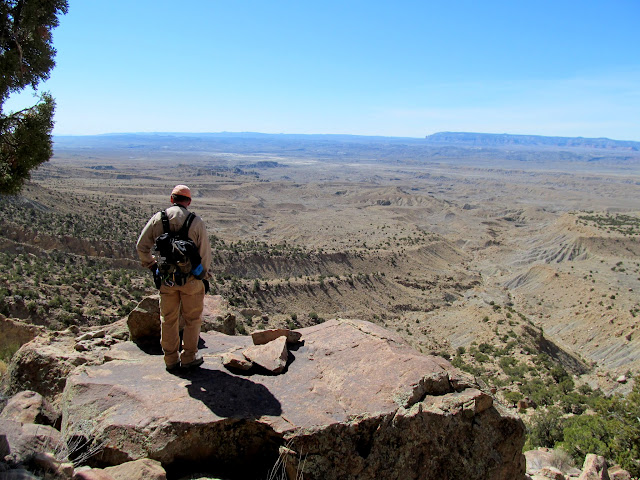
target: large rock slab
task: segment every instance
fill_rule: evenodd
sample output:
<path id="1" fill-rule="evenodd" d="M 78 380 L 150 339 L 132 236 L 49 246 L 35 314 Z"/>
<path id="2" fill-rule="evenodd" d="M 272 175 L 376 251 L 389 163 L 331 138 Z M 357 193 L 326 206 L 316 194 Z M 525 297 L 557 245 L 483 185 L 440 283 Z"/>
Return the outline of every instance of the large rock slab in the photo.
<path id="1" fill-rule="evenodd" d="M 104 353 L 109 349 L 105 347 L 94 351 L 79 351 L 75 349 L 77 332 L 67 330 L 67 331 L 47 333 L 32 340 L 21 347 L 12 358 L 3 382 L 3 390 L 8 395 L 13 395 L 25 390 L 35 391 L 44 397 L 55 406 L 64 388 L 68 376 L 78 365 L 104 363 Z"/>
<path id="2" fill-rule="evenodd" d="M 215 465 L 218 473 L 233 472 L 234 478 L 264 478 L 281 454 L 291 471 L 301 473 L 305 479 L 355 478 L 360 479 L 435 479 L 450 478 L 508 480 L 524 479 L 524 426 L 517 416 L 494 404 L 491 397 L 477 389 L 473 379 L 452 367 L 445 359 L 419 354 L 391 332 L 365 321 L 334 320 L 300 330 L 305 342 L 292 350 L 287 372 L 281 375 L 236 374 L 224 368 L 220 359 L 225 353 L 243 351 L 253 343 L 251 338 L 211 333 L 202 333 L 204 364 L 199 370 L 174 376 L 166 372 L 161 357 L 147 355 L 130 342 L 112 346 L 111 357 L 118 358 L 103 365 L 78 368 L 68 379 L 63 397 L 63 433 L 68 436 L 91 421 L 96 441 L 105 446 L 97 461 L 107 466 L 147 457 L 161 462 L 168 471 L 177 464 L 204 471 Z"/>

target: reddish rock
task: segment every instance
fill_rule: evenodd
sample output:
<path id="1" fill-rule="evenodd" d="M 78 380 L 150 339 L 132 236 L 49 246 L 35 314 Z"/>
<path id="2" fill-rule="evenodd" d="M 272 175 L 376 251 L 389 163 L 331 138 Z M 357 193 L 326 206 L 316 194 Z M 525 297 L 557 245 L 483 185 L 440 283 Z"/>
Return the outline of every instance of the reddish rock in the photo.
<path id="1" fill-rule="evenodd" d="M 32 391 L 24 391 L 18 393 L 11 398 L 0 414 L 0 418 L 5 418 L 10 419 L 24 423 L 33 423 L 44 424 L 53 426 L 58 416 L 44 398 L 36 392 Z"/>
<path id="2" fill-rule="evenodd" d="M 73 476 L 72 480 L 116 480 L 111 475 L 102 469 L 88 468 L 90 469 L 77 470 Z"/>
<path id="3" fill-rule="evenodd" d="M 131 312 L 127 319 L 127 324 L 130 334 L 131 341 L 138 341 L 145 338 L 152 337 L 160 337 L 160 318 L 159 295 L 153 295 L 144 298 Z"/>
<path id="4" fill-rule="evenodd" d="M 166 480 L 166 473 L 160 463 L 160 462 L 147 458 L 146 458 L 124 463 L 120 465 L 105 468 L 104 471 L 110 475 L 115 480 Z"/>
<path id="5" fill-rule="evenodd" d="M 23 424 L 16 421 L 5 419 L 0 419 L 0 438 L 4 437 L 0 450 L 5 454 L 3 457 L 5 462 L 10 465 L 16 466 L 30 462 L 36 454 L 53 451 L 61 452 L 65 451 L 66 445 L 63 441 L 59 431 L 49 426 L 34 424 Z"/>
<path id="6" fill-rule="evenodd" d="M 291 353 L 293 358 L 284 375 L 233 374 L 220 363 L 207 361 L 201 369 L 174 376 L 165 371 L 163 363 L 127 342 L 113 346 L 110 355 L 121 359 L 75 371 L 68 380 L 63 403 L 63 433 L 71 435 L 91 422 L 96 440 L 104 446 L 100 460 L 111 465 L 148 457 L 170 466 L 176 462 L 202 462 L 241 475 L 265 478 L 285 445 L 290 452 L 286 456 L 288 470 L 302 473 L 307 480 L 347 478 L 363 480 L 390 478 L 491 480 L 520 480 L 524 478 L 524 426 L 518 417 L 492 401 L 491 397 L 477 389 L 471 377 L 457 370 L 440 357 L 422 355 L 405 344 L 398 335 L 366 321 L 334 320 L 301 330 L 306 342 Z M 227 336 L 215 333 L 203 333 L 203 357 L 218 357 L 228 352 L 247 349 L 252 343 L 250 337 Z"/>
<path id="7" fill-rule="evenodd" d="M 37 392 L 50 402 L 54 408 L 57 408 L 57 401 L 64 388 L 68 376 L 76 367 L 83 365 L 100 364 L 104 362 L 105 349 L 93 351 L 80 352 L 75 350 L 75 339 L 76 335 L 73 331 L 51 332 L 38 337 L 24 345 L 16 352 L 12 358 L 3 382 L 4 391 L 10 396 L 22 391 L 29 390 Z"/>
<path id="8" fill-rule="evenodd" d="M 282 336 L 266 344 L 262 345 L 254 345 L 246 349 L 241 353 L 250 361 L 274 373 L 279 373 L 283 371 L 287 364 L 288 356 L 287 341 L 286 337 Z"/>
<path id="9" fill-rule="evenodd" d="M 541 476 L 546 479 L 557 480 L 565 480 L 565 476 L 562 471 L 554 467 L 548 466 L 543 468 L 537 472 L 537 476 Z"/>
<path id="10" fill-rule="evenodd" d="M 587 454 L 584 461 L 582 474 L 578 478 L 578 480 L 610 480 L 608 472 L 605 458 L 594 454 Z"/>
<path id="11" fill-rule="evenodd" d="M 237 369 L 246 371 L 250 369 L 254 364 L 245 357 L 245 356 L 238 352 L 230 352 L 222 355 L 222 362 L 225 367 L 233 369 Z"/>
<path id="12" fill-rule="evenodd" d="M 614 466 L 608 469 L 608 473 L 611 480 L 631 480 L 632 478 L 629 472 L 625 470 L 621 467 L 615 464 Z"/>
<path id="13" fill-rule="evenodd" d="M 270 329 L 266 330 L 260 330 L 254 331 L 251 335 L 254 345 L 261 345 L 266 344 L 282 336 L 286 337 L 287 343 L 292 344 L 300 342 L 302 336 L 299 331 L 293 331 L 289 329 Z"/>

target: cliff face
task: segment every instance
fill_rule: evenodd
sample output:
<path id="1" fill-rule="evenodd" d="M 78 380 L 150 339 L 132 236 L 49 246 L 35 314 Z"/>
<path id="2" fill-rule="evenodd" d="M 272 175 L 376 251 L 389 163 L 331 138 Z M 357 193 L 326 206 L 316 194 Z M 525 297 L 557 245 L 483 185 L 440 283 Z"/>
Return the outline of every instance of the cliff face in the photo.
<path id="1" fill-rule="evenodd" d="M 273 465 L 281 465 L 291 478 L 320 479 L 342 478 L 365 479 L 524 479 L 524 428 L 521 420 L 501 408 L 469 378 L 440 357 L 420 355 L 394 334 L 366 321 L 335 320 L 300 330 L 303 342 L 290 350 L 288 365 L 279 376 L 257 369 L 241 373 L 225 369 L 220 359 L 224 353 L 241 351 L 252 344 L 250 337 L 229 336 L 213 332 L 201 334 L 205 364 L 200 370 L 173 375 L 166 372 L 161 356 L 148 355 L 129 341 L 111 346 L 103 365 L 79 367 L 69 377 L 61 400 L 64 436 L 83 436 L 103 446 L 102 454 L 92 460 L 99 465 L 113 465 L 140 458 L 158 459 L 168 470 L 203 470 L 240 478 L 265 478 Z"/>

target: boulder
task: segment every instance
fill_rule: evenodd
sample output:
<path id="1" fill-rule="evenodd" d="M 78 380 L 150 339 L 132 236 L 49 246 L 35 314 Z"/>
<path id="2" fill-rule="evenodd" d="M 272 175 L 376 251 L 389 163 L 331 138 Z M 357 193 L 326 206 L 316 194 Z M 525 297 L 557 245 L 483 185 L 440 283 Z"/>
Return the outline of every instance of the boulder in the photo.
<path id="1" fill-rule="evenodd" d="M 250 361 L 268 370 L 273 373 L 279 373 L 283 371 L 287 364 L 288 356 L 287 341 L 286 337 L 282 336 L 264 345 L 252 345 L 241 353 Z"/>
<path id="2" fill-rule="evenodd" d="M 225 367 L 233 369 L 237 369 L 246 371 L 252 368 L 253 363 L 249 360 L 243 355 L 238 352 L 229 352 L 222 355 L 222 362 Z"/>
<path id="3" fill-rule="evenodd" d="M 148 337 L 160 337 L 160 318 L 159 295 L 151 295 L 143 299 L 130 313 L 127 319 L 127 324 L 130 334 L 130 339 L 135 342 Z"/>
<path id="4" fill-rule="evenodd" d="M 93 468 L 88 468 L 84 469 L 80 469 L 76 470 L 72 480 L 116 480 L 112 476 L 103 469 Z"/>
<path id="5" fill-rule="evenodd" d="M 77 331 L 66 330 L 61 332 L 52 332 L 38 337 L 22 346 L 12 358 L 3 381 L 3 389 L 7 395 L 14 395 L 20 391 L 30 390 L 38 393 L 51 403 L 57 412 L 57 401 L 64 388 L 68 375 L 76 368 L 81 365 L 101 364 L 108 349 L 104 348 L 95 350 L 79 351 L 75 350 Z"/>
<path id="6" fill-rule="evenodd" d="M 44 398 L 36 392 L 32 391 L 24 391 L 18 393 L 9 399 L 7 404 L 0 414 L 0 418 L 10 419 L 24 423 L 31 423 L 44 424 L 54 426 L 58 415 Z"/>
<path id="7" fill-rule="evenodd" d="M 302 336 L 300 332 L 282 328 L 280 329 L 276 329 L 260 330 L 254 331 L 251 335 L 254 345 L 261 345 L 266 344 L 280 337 L 284 336 L 288 344 L 294 344 L 300 342 Z"/>
<path id="8" fill-rule="evenodd" d="M 129 462 L 116 466 L 106 468 L 103 470 L 115 480 L 166 480 L 166 473 L 160 462 L 147 458 Z"/>
<path id="9" fill-rule="evenodd" d="M 554 467 L 548 466 L 549 467 L 544 467 L 535 474 L 538 476 L 540 476 L 546 479 L 557 480 L 565 480 L 565 476 L 562 471 Z"/>
<path id="10" fill-rule="evenodd" d="M 608 473 L 611 480 L 631 480 L 631 474 L 618 465 L 615 465 L 608 469 Z"/>
<path id="11" fill-rule="evenodd" d="M 407 345 L 396 334 L 365 321 L 333 320 L 300 330 L 306 340 L 292 353 L 286 373 L 277 376 L 257 371 L 253 374 L 228 372 L 220 361 L 208 361 L 198 370 L 170 375 L 160 357 L 147 355 L 131 342 L 115 344 L 110 354 L 114 360 L 99 366 L 88 366 L 74 371 L 67 381 L 62 402 L 64 436 L 73 436 L 80 425 L 90 423 L 94 442 L 102 445 L 99 461 L 109 466 L 143 458 L 158 460 L 166 468 L 192 466 L 195 471 L 237 478 L 265 478 L 281 456 L 287 470 L 300 473 L 306 479 L 422 479 L 463 478 L 467 480 L 520 480 L 524 478 L 524 425 L 517 415 L 496 404 L 489 395 L 479 390 L 472 377 L 455 369 L 444 358 L 422 355 Z M 200 350 L 206 360 L 251 347 L 252 338 L 209 332 L 201 335 L 205 346 Z"/>
<path id="12" fill-rule="evenodd" d="M 3 458 L 6 463 L 11 466 L 17 466 L 30 463 L 39 453 L 52 452 L 60 455 L 62 460 L 66 460 L 66 446 L 59 431 L 49 426 L 33 424 L 23 424 L 14 420 L 0 419 L 0 433 L 4 438 L 1 449 L 4 454 Z"/>
<path id="13" fill-rule="evenodd" d="M 610 480 L 608 473 L 606 462 L 604 457 L 593 454 L 587 454 L 583 466 L 582 474 L 578 478 L 578 480 Z"/>

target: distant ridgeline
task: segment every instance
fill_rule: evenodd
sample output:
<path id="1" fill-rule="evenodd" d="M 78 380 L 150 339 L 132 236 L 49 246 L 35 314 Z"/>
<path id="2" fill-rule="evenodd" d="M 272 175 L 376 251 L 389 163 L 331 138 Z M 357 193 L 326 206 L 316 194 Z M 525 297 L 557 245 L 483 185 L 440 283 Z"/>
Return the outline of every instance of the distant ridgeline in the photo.
<path id="1" fill-rule="evenodd" d="M 540 147 L 580 147 L 587 148 L 620 149 L 635 151 L 640 151 L 640 142 L 615 140 L 604 138 L 560 137 L 556 137 L 529 135 L 495 134 L 459 132 L 439 132 L 425 137 L 428 144 L 439 145 L 472 146 L 485 147 L 511 146 Z"/>
<path id="2" fill-rule="evenodd" d="M 624 169 L 628 172 L 640 172 L 640 142 L 614 140 L 603 138 L 596 139 L 499 134 L 452 132 L 438 133 L 422 138 L 319 134 L 267 134 L 251 132 L 221 132 L 217 133 L 145 133 L 84 136 L 54 136 L 54 150 L 57 156 L 85 156 L 92 152 L 127 161 L 133 158 L 152 158 L 156 161 L 189 161 L 195 153 L 200 159 L 210 155 L 213 162 L 216 153 L 247 155 L 256 159 L 245 164 L 247 157 L 240 160 L 245 168 L 250 166 L 254 175 L 259 170 L 283 166 L 264 157 L 292 158 L 307 158 L 317 162 L 398 164 L 413 165 L 428 162 L 441 162 L 493 165 L 522 167 L 527 164 L 557 168 L 562 165 L 574 168 L 577 162 L 588 168 Z"/>

